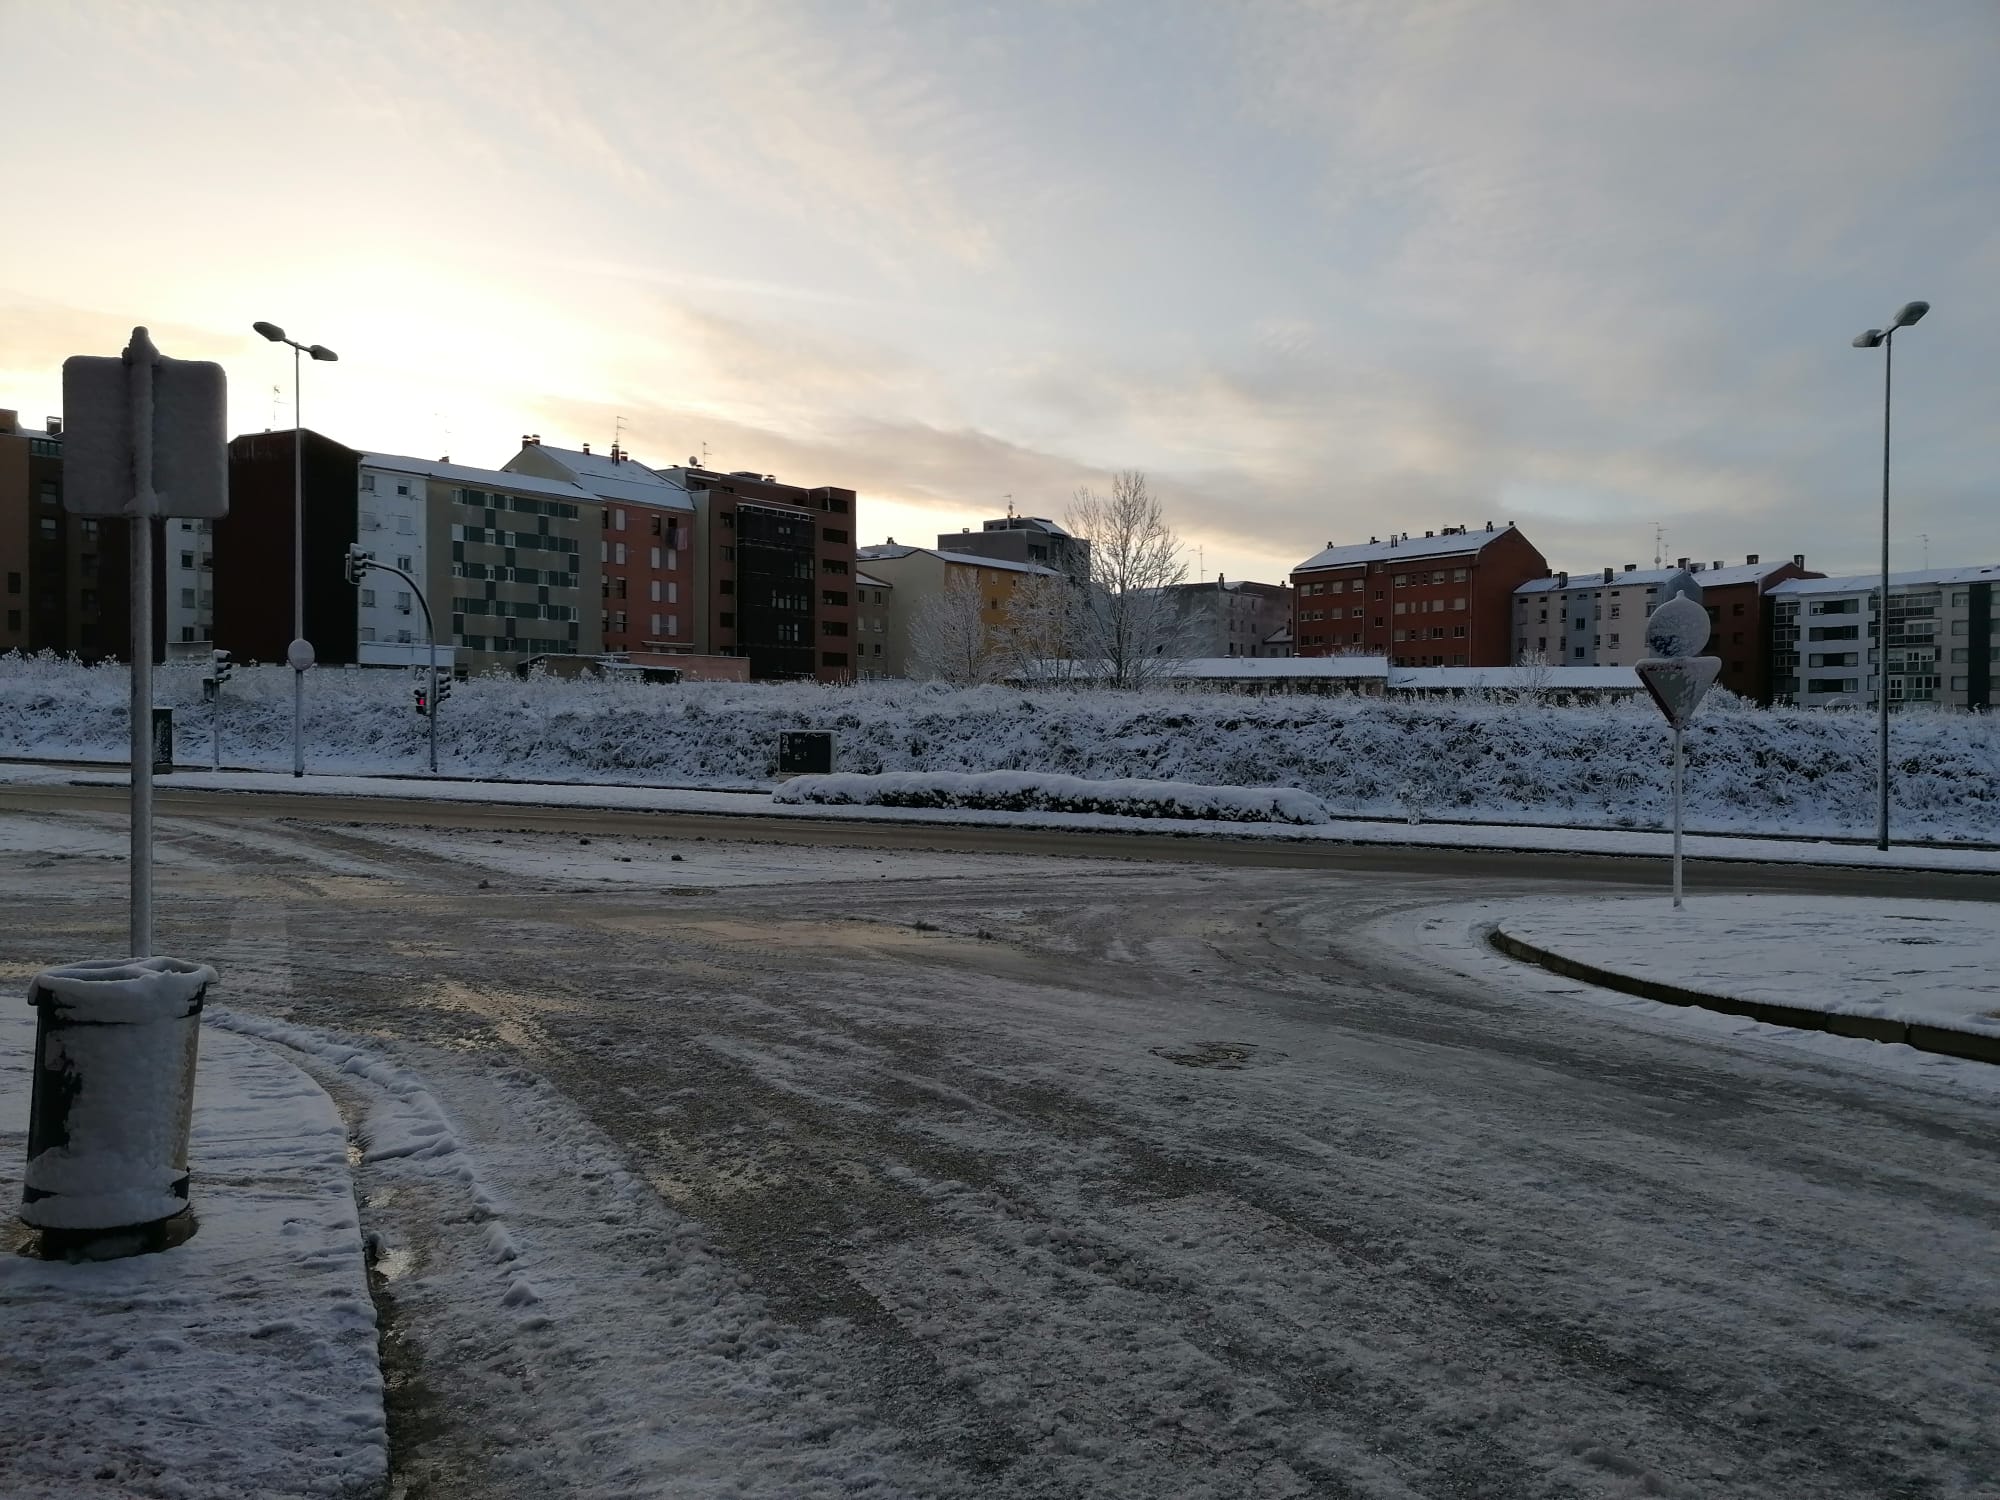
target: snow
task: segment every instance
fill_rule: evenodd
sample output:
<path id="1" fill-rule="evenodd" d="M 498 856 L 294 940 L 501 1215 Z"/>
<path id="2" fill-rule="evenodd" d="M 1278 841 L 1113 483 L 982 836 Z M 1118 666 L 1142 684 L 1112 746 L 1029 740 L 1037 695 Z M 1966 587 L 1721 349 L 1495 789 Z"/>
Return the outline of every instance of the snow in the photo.
<path id="1" fill-rule="evenodd" d="M 1327 822 L 1326 808 L 1314 797 L 1285 788 L 1219 787 L 1134 779 L 1094 780 L 1037 773 L 998 771 L 975 774 L 903 772 L 874 775 L 838 774 L 797 777 L 773 794 L 777 803 L 850 804 L 930 808 L 955 808 L 1102 813 L 1128 817 L 1311 824 Z"/>
<path id="2" fill-rule="evenodd" d="M 1510 524 L 1502 528 L 1473 531 L 1456 527 L 1436 537 L 1393 536 L 1386 541 L 1328 547 L 1294 567 L 1294 573 L 1377 561 L 1404 560 L 1476 553 L 1500 537 L 1515 530 Z"/>
<path id="3" fill-rule="evenodd" d="M 1723 587 L 1759 582 L 1790 564 L 1790 558 L 1781 558 L 1770 562 L 1684 570 L 1674 567 L 1615 572 L 1609 582 L 1604 579 L 1601 571 L 1570 573 L 1566 583 L 1561 576 L 1549 576 L 1524 582 L 1514 590 L 1516 595 L 1552 592 L 1572 592 L 1635 587 L 1660 587 L 1686 571 L 1701 588 Z"/>
<path id="4" fill-rule="evenodd" d="M 0 1381 L 0 1470 L 10 1500 L 265 1500 L 269 1497 L 357 1497 L 377 1495 L 387 1472 L 387 1448 L 373 1306 L 368 1292 L 342 1122 L 326 1094 L 296 1068 L 259 1044 L 209 1028 L 203 1039 L 193 1124 L 194 1203 L 200 1226 L 192 1240 L 162 1253 L 109 1262 L 69 1264 L 0 1253 L 0 1325 L 6 1328 L 5 1380 Z M 18 1202 L 35 1023 L 19 999 L 0 1005 L 0 1201 Z"/>
<path id="5" fill-rule="evenodd" d="M 1885 1018 L 2000 1036 L 2000 913 L 1991 905 L 1960 902 L 1771 896 L 1692 897 L 1680 913 L 1664 898 L 1570 901 L 1510 908 L 1500 929 L 1537 948 L 1617 973 L 1711 994 L 1845 1015 Z"/>
<path id="6" fill-rule="evenodd" d="M 505 471 L 485 469 L 398 455 L 364 453 L 360 461 L 360 468 L 404 473 L 443 480 L 461 485 L 516 494 L 545 496 L 577 503 L 589 503 L 594 497 L 574 483 Z"/>
<path id="7" fill-rule="evenodd" d="M 2000 581 L 2000 564 L 1971 567 L 1917 570 L 1891 573 L 1889 577 L 1891 589 L 1978 583 Z M 1768 591 L 1774 596 L 1793 596 L 1839 595 L 1880 589 L 1881 574 L 1870 573 L 1784 581 Z"/>
<path id="8" fill-rule="evenodd" d="M 1107 779 L 1134 777 L 1209 785 L 1288 786 L 1320 798 L 1334 814 L 1640 829 L 1665 827 L 1669 804 L 1668 733 L 1649 702 L 1570 707 L 1521 702 L 1236 695 L 1195 691 L 1027 691 L 889 682 L 857 685 L 566 683 L 490 676 L 458 686 L 439 719 L 442 764 L 453 773 L 531 780 L 697 786 L 769 784 L 779 731 L 826 728 L 838 732 L 840 772 L 1026 770 Z M 1688 732 L 1689 827 L 1692 831 L 1862 837 L 1874 826 L 1874 723 L 1867 715 L 1812 709 L 1757 710 L 1710 702 Z M 1895 718 L 1892 823 L 1899 838 L 2000 840 L 2000 719 L 1909 710 Z M 13 656 L 0 658 L 0 755 L 123 759 L 127 692 L 125 671 Z M 306 696 L 309 769 L 317 773 L 419 772 L 424 765 L 426 721 L 411 712 L 404 674 L 324 669 L 312 673 Z M 237 671 L 222 711 L 225 764 L 277 770 L 290 766 L 291 673 L 279 667 Z M 197 668 L 173 665 L 156 673 L 158 701 L 176 708 L 183 755 L 205 759 L 208 724 Z M 1507 669 L 1492 670 L 1494 690 L 1504 689 Z"/>

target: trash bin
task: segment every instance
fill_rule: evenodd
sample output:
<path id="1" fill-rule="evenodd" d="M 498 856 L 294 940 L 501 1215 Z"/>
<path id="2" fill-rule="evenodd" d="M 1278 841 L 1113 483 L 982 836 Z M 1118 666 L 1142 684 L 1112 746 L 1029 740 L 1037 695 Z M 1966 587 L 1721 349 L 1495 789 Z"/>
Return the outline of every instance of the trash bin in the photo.
<path id="1" fill-rule="evenodd" d="M 172 707 L 152 707 L 151 727 L 152 737 L 152 758 L 154 775 L 171 774 L 174 770 L 175 739 Z"/>
<path id="2" fill-rule="evenodd" d="M 188 1153 L 201 1009 L 216 972 L 207 966 L 165 957 L 89 961 L 42 971 L 28 992 L 38 1018 L 21 1220 L 40 1231 L 44 1257 L 111 1258 L 165 1248 L 191 1235 Z"/>

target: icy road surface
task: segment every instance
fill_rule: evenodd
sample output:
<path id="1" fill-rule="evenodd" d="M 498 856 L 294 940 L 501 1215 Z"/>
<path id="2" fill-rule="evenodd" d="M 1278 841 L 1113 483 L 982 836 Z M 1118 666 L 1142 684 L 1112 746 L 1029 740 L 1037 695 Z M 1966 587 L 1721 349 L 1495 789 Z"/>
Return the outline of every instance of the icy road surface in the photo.
<path id="1" fill-rule="evenodd" d="M 1610 1005 L 1457 941 L 1422 913 L 1439 903 L 1562 893 L 1561 866 L 1543 862 L 1510 882 L 1382 868 L 1353 873 L 635 837 L 593 818 L 585 835 L 394 826 L 358 821 L 163 818 L 163 945 L 217 963 L 233 1023 L 293 1046 L 337 1094 L 356 1129 L 364 1226 L 380 1235 L 394 1473 L 411 1497 L 513 1494 L 1231 1497 L 1981 1497 L 2000 1491 L 1999 1071 L 1855 1041 L 1713 1027 Z M 0 980 L 116 944 L 122 867 L 98 853 L 96 825 L 39 812 L 56 847 L 35 870 L 0 864 Z"/>

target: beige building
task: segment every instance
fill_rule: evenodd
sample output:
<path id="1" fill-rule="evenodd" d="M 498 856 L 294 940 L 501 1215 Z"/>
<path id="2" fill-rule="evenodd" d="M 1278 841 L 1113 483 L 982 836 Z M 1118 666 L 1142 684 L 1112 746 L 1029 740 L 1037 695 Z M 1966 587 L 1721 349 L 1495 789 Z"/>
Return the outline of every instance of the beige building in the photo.
<path id="1" fill-rule="evenodd" d="M 890 620 L 895 606 L 894 587 L 886 580 L 858 568 L 854 580 L 855 587 L 856 669 L 858 679 L 889 675 L 885 669 Z"/>
<path id="2" fill-rule="evenodd" d="M 857 550 L 857 568 L 882 583 L 881 592 L 894 599 L 894 606 L 870 601 L 868 608 L 879 615 L 883 629 L 869 635 L 871 676 L 906 677 L 912 675 L 911 623 L 930 598 L 942 594 L 954 579 L 970 579 L 979 591 L 981 623 L 997 649 L 1010 620 L 1008 611 L 1016 589 L 1029 578 L 1063 578 L 1057 568 L 899 544 L 893 541 Z M 878 659 L 872 648 L 877 642 L 884 647 Z"/>

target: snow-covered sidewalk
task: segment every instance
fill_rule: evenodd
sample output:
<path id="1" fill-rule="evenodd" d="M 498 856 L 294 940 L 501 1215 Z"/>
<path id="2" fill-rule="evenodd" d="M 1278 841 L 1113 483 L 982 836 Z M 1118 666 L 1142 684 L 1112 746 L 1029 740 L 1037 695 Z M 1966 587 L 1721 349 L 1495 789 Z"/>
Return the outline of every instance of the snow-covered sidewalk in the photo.
<path id="1" fill-rule="evenodd" d="M 963 809 L 785 804 L 764 792 L 708 791 L 635 786 L 322 775 L 295 778 L 286 773 L 178 771 L 159 782 L 163 788 L 643 811 L 750 817 L 1034 828 L 1066 831 L 1260 839 L 1668 858 L 1671 835 L 1649 830 L 1601 830 L 1500 824 L 1394 823 L 1343 819 L 1308 825 L 1128 817 L 1102 813 L 1008 812 Z M 1883 852 L 1868 844 L 1690 834 L 1685 847 L 1689 859 L 1849 866 L 1968 873 L 2000 873 L 2000 850 L 1899 845 Z M 97 772 L 0 762 L 0 785 L 126 785 L 123 772 Z"/>
<path id="2" fill-rule="evenodd" d="M 2000 909 L 1984 903 L 1777 896 L 1694 897 L 1678 913 L 1663 896 L 1514 903 L 1497 919 L 1496 932 L 1505 951 L 1563 968 L 1565 972 L 1653 998 L 1738 1009 L 1770 1008 L 1762 1018 L 1811 1025 L 1818 1016 L 1826 1029 L 2000 1062 Z"/>
<path id="3" fill-rule="evenodd" d="M 354 1497 L 377 1494 L 386 1477 L 387 1443 L 376 1332 L 341 1118 L 323 1089 L 268 1046 L 208 1024 L 202 1035 L 190 1161 L 199 1231 L 188 1243 L 163 1253 L 106 1263 L 74 1265 L 0 1253 L 0 1492 L 15 1500 L 31 1497 Z M 30 1097 L 34 1013 L 17 994 L 0 1005 L 0 1209 L 18 1204 Z"/>

